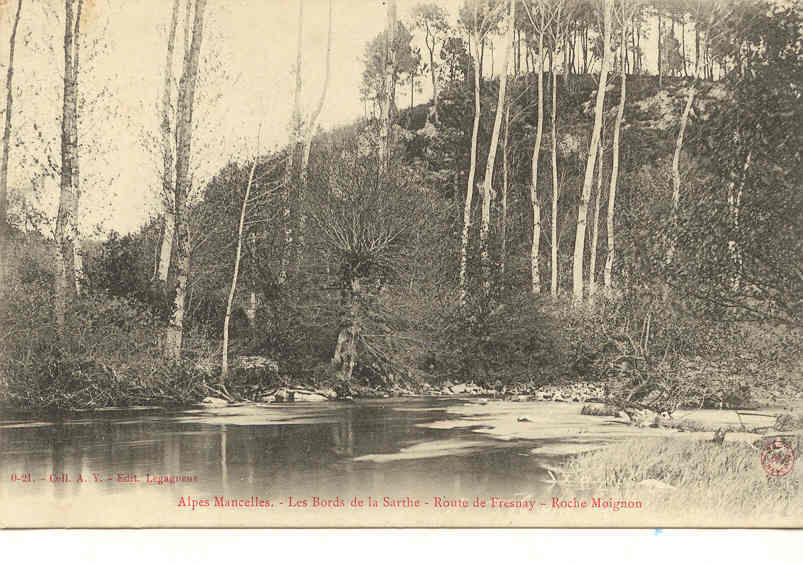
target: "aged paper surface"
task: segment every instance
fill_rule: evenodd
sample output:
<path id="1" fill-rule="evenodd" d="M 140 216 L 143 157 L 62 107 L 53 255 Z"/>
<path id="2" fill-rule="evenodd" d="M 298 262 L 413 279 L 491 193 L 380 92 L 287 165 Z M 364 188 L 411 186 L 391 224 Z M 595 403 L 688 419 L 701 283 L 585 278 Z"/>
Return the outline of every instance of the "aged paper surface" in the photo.
<path id="1" fill-rule="evenodd" d="M 707 429 L 683 432 L 626 425 L 616 413 L 606 417 L 581 416 L 578 399 L 553 393 L 527 398 L 486 387 L 444 385 L 433 394 L 324 402 L 208 404 L 187 409 L 139 408 L 59 414 L 0 408 L 0 528 L 255 527 L 794 527 L 803 526 L 799 435 L 772 431 L 772 424 L 783 409 L 768 408 L 740 414 L 732 410 L 705 409 L 677 416 L 702 417 Z M 80 84 L 83 136 L 89 156 L 82 163 L 84 189 L 78 229 L 88 237 L 95 225 L 123 233 L 135 230 L 161 207 L 158 167 L 159 108 L 171 3 L 165 0 L 85 0 Z M 298 2 L 289 0 L 209 0 L 199 81 L 192 168 L 196 185 L 208 181 L 228 162 L 242 160 L 252 151 L 259 131 L 261 147 L 278 148 L 287 143 L 295 80 Z M 27 90 L 16 101 L 23 131 L 43 131 L 42 139 L 13 155 L 10 177 L 18 185 L 31 185 L 29 199 L 53 218 L 58 204 L 58 174 L 32 175 L 27 171 L 41 160 L 58 159 L 64 17 L 64 2 L 53 0 L 24 1 L 16 54 L 15 80 Z M 645 454 L 645 464 L 656 464 L 655 451 L 674 457 L 685 453 L 709 460 L 728 459 L 733 444 L 751 445 L 753 458 L 734 460 L 731 472 L 744 477 L 743 488 L 758 484 L 784 503 L 757 511 L 729 512 L 729 500 L 745 495 L 732 480 L 721 490 L 718 476 L 711 476 L 703 496 L 695 499 L 684 489 L 688 479 L 704 477 L 708 467 L 686 468 L 687 474 L 644 478 L 649 472 L 620 478 L 628 487 L 619 489 L 565 471 L 570 456 L 626 442 L 634 446 L 640 441 L 675 441 Z M 318 122 L 325 131 L 366 116 L 365 100 L 360 100 L 364 47 L 385 26 L 385 4 L 376 0 L 334 1 L 332 65 L 327 98 Z M 304 86 L 300 103 L 306 116 L 314 110 L 324 80 L 328 3 L 322 0 L 305 1 Z M 0 41 L 7 42 L 17 0 L 4 0 Z M 716 442 L 711 426 L 729 429 L 724 442 Z M 176 43 L 184 41 L 183 1 Z M 398 1 L 401 19 L 416 3 Z M 643 453 L 635 446 L 620 455 L 637 459 Z M 454 16 L 461 2 L 441 2 Z M 180 58 L 177 54 L 175 82 L 179 81 Z M 422 99 L 432 95 L 424 80 Z M 0 54 L 8 61 L 8 45 Z"/>

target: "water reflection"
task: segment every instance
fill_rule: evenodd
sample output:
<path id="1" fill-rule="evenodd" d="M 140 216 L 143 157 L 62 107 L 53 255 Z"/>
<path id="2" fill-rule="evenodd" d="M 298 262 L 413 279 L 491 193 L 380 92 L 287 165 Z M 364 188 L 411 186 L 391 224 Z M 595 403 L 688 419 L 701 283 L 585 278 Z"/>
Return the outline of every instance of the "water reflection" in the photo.
<path id="1" fill-rule="evenodd" d="M 459 496 L 502 495 L 534 491 L 542 474 L 536 457 L 531 454 L 532 442 L 503 441 L 478 435 L 465 428 L 439 429 L 420 425 L 447 418 L 441 401 L 431 399 L 396 402 L 241 408 L 237 411 L 215 411 L 109 413 L 48 421 L 26 421 L 42 425 L 22 425 L 26 418 L 0 417 L 0 500 L 73 501 L 106 496 L 126 504 L 153 496 L 173 508 L 180 496 L 260 496 L 277 499 L 318 495 L 327 497 L 431 495 Z M 197 477 L 197 481 L 164 483 L 164 477 Z M 12 480 L 12 475 L 31 474 L 32 484 Z M 61 476 L 68 480 L 65 484 L 50 481 Z"/>

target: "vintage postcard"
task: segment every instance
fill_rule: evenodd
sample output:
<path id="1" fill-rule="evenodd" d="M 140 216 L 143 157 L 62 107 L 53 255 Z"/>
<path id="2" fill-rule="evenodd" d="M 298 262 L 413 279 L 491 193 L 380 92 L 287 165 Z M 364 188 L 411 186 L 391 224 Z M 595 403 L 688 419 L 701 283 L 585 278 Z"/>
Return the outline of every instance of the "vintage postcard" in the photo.
<path id="1" fill-rule="evenodd" d="M 629 527 L 797 528 L 803 525 L 800 448 L 803 434 L 801 108 L 801 13 L 799 3 L 768 0 L 0 0 L 2 167 L 0 178 L 0 528 L 259 527 Z"/>

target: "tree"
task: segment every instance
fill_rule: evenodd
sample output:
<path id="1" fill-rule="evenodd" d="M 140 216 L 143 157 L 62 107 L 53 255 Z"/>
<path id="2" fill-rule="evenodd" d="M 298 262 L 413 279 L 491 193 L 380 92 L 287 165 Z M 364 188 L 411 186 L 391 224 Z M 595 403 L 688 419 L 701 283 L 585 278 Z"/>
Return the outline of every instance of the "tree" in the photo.
<path id="1" fill-rule="evenodd" d="M 593 179 L 593 175 L 600 136 L 608 70 L 610 63 L 610 40 L 612 24 L 611 18 L 612 0 L 604 0 L 603 11 L 603 55 L 596 98 L 594 126 L 586 164 L 583 187 L 578 209 L 578 214 L 573 262 L 573 299 L 576 304 L 583 300 L 583 271 L 586 221 L 587 211 Z"/>
<path id="2" fill-rule="evenodd" d="M 77 233 L 76 218 L 78 207 L 78 196 L 72 173 L 76 162 L 76 128 L 74 124 L 77 119 L 76 111 L 77 83 L 76 50 L 80 41 L 80 20 L 84 0 L 77 0 L 75 15 L 73 11 L 75 0 L 65 0 L 65 32 L 63 45 L 64 55 L 64 67 L 61 135 L 61 169 L 60 192 L 55 233 L 56 249 L 55 305 L 56 323 L 59 332 L 63 331 L 67 304 L 67 299 L 70 288 L 75 289 L 74 241 Z"/>
<path id="3" fill-rule="evenodd" d="M 448 15 L 445 9 L 435 3 L 422 3 L 415 6 L 412 13 L 412 17 L 416 27 L 425 31 L 425 42 L 429 55 L 429 67 L 433 92 L 433 111 L 434 123 L 438 124 L 438 90 L 437 69 L 435 61 L 435 51 L 438 44 L 444 42 L 445 36 L 449 33 Z"/>
<path id="4" fill-rule="evenodd" d="M 729 65 L 732 69 L 721 85 L 708 119 L 696 121 L 697 134 L 692 137 L 696 166 L 696 182 L 688 186 L 695 191 L 678 209 L 677 255 L 665 273 L 670 283 L 692 298 L 705 314 L 724 320 L 751 320 L 780 322 L 799 329 L 803 302 L 803 273 L 799 265 L 803 232 L 799 218 L 803 212 L 803 193 L 800 189 L 801 106 L 799 97 L 803 87 L 801 67 L 800 14 L 794 7 L 753 1 L 729 5 L 732 17 L 718 18 L 714 44 L 718 57 L 733 62 L 741 57 L 740 65 Z"/>
<path id="5" fill-rule="evenodd" d="M 627 82 L 626 56 L 627 46 L 627 31 L 635 14 L 639 8 L 638 0 L 620 0 L 618 10 L 614 10 L 618 20 L 620 32 L 619 46 L 620 50 L 620 77 L 621 81 L 620 96 L 614 128 L 614 133 L 612 149 L 613 157 L 606 219 L 607 223 L 607 253 L 604 271 L 604 285 L 607 291 L 612 288 L 612 272 L 615 253 L 615 236 L 614 232 L 615 204 L 619 167 L 621 125 L 623 121 L 627 90 L 626 86 Z"/>
<path id="6" fill-rule="evenodd" d="M 551 97 L 551 127 L 552 131 L 551 148 L 552 194 L 551 221 L 551 270 L 550 293 L 553 299 L 557 297 L 558 291 L 558 251 L 559 247 L 558 232 L 558 215 L 559 189 L 557 168 L 557 75 L 554 62 L 557 58 L 555 52 L 558 46 L 562 44 L 567 31 L 568 22 L 573 15 L 573 5 L 566 6 L 561 2 L 557 2 L 555 8 L 552 24 L 548 29 L 551 46 L 550 63 L 550 71 L 552 76 Z"/>
<path id="7" fill-rule="evenodd" d="M 393 167 L 383 167 L 372 155 L 362 156 L 344 150 L 338 159 L 329 159 L 327 165 L 319 167 L 312 179 L 316 189 L 310 191 L 310 219 L 315 228 L 317 246 L 321 256 L 332 257 L 338 269 L 340 291 L 339 320 L 336 342 L 330 364 L 335 377 L 346 393 L 355 368 L 360 362 L 370 336 L 363 334 L 363 326 L 369 321 L 365 303 L 372 284 L 367 283 L 370 278 L 393 276 L 409 252 L 410 241 L 417 225 L 421 226 L 423 209 L 421 194 L 408 184 L 407 177 Z"/>
<path id="8" fill-rule="evenodd" d="M 505 52 L 500 80 L 495 119 L 492 133 L 483 186 L 482 220 L 480 234 L 480 245 L 485 291 L 487 296 L 490 290 L 491 267 L 488 243 L 490 220 L 490 204 L 492 189 L 495 160 L 505 103 L 505 97 L 510 54 L 512 47 L 515 16 L 515 0 L 511 0 L 508 12 L 507 25 L 505 36 Z"/>
<path id="9" fill-rule="evenodd" d="M 167 287 L 168 273 L 171 260 L 175 230 L 174 171 L 174 158 L 173 145 L 175 137 L 173 128 L 171 124 L 173 77 L 173 67 L 176 33 L 180 0 L 174 0 L 171 12 L 165 64 L 165 74 L 162 97 L 161 120 L 162 181 L 163 219 L 162 239 L 158 265 L 158 279 Z M 189 28 L 188 21 L 185 25 Z"/>
<path id="10" fill-rule="evenodd" d="M 303 46 L 303 12 L 304 4 L 303 0 L 299 0 L 295 74 L 296 75 L 292 114 L 290 126 L 290 137 L 288 142 L 284 182 L 282 194 L 282 223 L 284 236 L 278 282 L 282 286 L 287 280 L 293 248 L 292 201 L 293 182 L 296 169 L 296 155 L 299 150 L 303 150 L 303 128 L 301 110 Z"/>
<path id="11" fill-rule="evenodd" d="M 397 56 L 396 45 L 397 11 L 396 0 L 388 0 L 387 7 L 387 21 L 384 40 L 383 63 L 383 88 L 384 96 L 381 100 L 380 133 L 379 159 L 383 166 L 387 166 L 392 140 L 392 121 L 395 110 L 395 90 L 397 78 L 396 71 Z"/>
<path id="12" fill-rule="evenodd" d="M 238 227 L 236 252 L 234 266 L 230 288 L 228 295 L 223 328 L 223 335 L 221 370 L 218 382 L 222 387 L 226 379 L 228 371 L 228 361 L 229 327 L 232 311 L 232 307 L 238 279 L 243 242 L 243 233 L 246 216 L 247 207 L 254 178 L 254 174 L 257 163 L 257 156 L 259 153 L 259 131 L 257 137 L 257 148 L 255 152 L 250 170 L 247 184 L 243 197 Z"/>
<path id="13" fill-rule="evenodd" d="M 679 129 L 676 140 L 672 164 L 672 175 L 673 183 L 671 221 L 674 232 L 677 221 L 678 210 L 680 203 L 681 180 L 680 169 L 680 158 L 687 126 L 694 100 L 697 93 L 699 76 L 699 57 L 695 57 L 695 62 L 692 80 L 688 86 L 684 108 L 681 115 Z M 703 0 L 696 0 L 694 7 L 693 19 L 696 31 L 704 30 L 704 36 L 710 39 L 714 20 L 718 13 L 718 6 L 713 2 L 703 2 Z M 670 237 L 670 242 L 667 250 L 666 259 L 667 263 L 671 263 L 674 257 L 675 247 L 673 233 Z"/>
<path id="14" fill-rule="evenodd" d="M 464 204 L 463 225 L 461 241 L 459 278 L 460 300 L 461 305 L 467 305 L 468 287 L 467 270 L 469 237 L 471 221 L 471 210 L 476 169 L 478 132 L 481 113 L 481 71 L 479 63 L 483 41 L 486 36 L 496 25 L 500 9 L 499 5 L 492 5 L 486 10 L 485 4 L 480 11 L 480 0 L 473 0 L 472 7 L 464 6 L 461 15 L 462 22 L 470 32 L 474 47 L 474 116 L 470 156 L 470 165 L 467 183 L 466 199 Z"/>
<path id="15" fill-rule="evenodd" d="M 8 201 L 8 169 L 13 107 L 13 88 L 14 56 L 17 31 L 20 19 L 22 4 L 22 0 L 18 0 L 17 8 L 14 18 L 10 37 L 9 60 L 6 81 L 6 100 L 3 136 L 2 159 L 0 166 L 0 293 L 5 290 L 8 266 L 9 240 L 9 227 L 7 215 Z"/>
<path id="16" fill-rule="evenodd" d="M 532 211 L 532 223 L 533 229 L 531 247 L 531 292 L 535 295 L 540 294 L 541 289 L 539 261 L 540 260 L 541 212 L 537 189 L 538 169 L 543 131 L 543 68 L 545 60 L 545 52 L 544 39 L 547 29 L 551 25 L 557 11 L 553 12 L 545 0 L 536 0 L 535 4 L 532 9 L 528 2 L 524 3 L 531 25 L 538 37 L 538 52 L 539 60 L 537 78 L 538 76 L 538 101 L 536 139 L 533 147 L 530 192 Z"/>
<path id="17" fill-rule="evenodd" d="M 592 234 L 591 249 L 588 280 L 589 278 L 589 302 L 593 303 L 594 298 L 597 286 L 596 281 L 596 266 L 599 228 L 599 217 L 602 194 L 604 151 L 604 139 L 601 133 L 599 147 L 597 181 L 597 185 L 592 228 Z M 604 118 L 603 120 L 603 134 L 604 132 Z"/>
<path id="18" fill-rule="evenodd" d="M 330 78 L 332 27 L 332 0 L 329 0 L 327 42 L 325 61 L 324 79 L 320 97 L 317 104 L 306 123 L 306 129 L 299 178 L 299 213 L 298 236 L 298 264 L 302 264 L 305 244 L 306 214 L 304 201 L 306 193 L 309 162 L 313 135 L 325 102 Z"/>
<path id="19" fill-rule="evenodd" d="M 395 117 L 397 110 L 395 99 L 395 87 L 402 82 L 402 75 L 410 76 L 419 72 L 420 62 L 420 54 L 411 46 L 413 37 L 402 21 L 396 21 L 393 43 L 390 48 L 391 55 L 393 59 L 391 89 L 387 91 L 385 52 L 387 37 L 387 29 L 380 32 L 366 45 L 363 57 L 364 70 L 362 76 L 361 92 L 364 100 L 369 100 L 381 109 L 388 95 L 391 99 L 391 120 Z"/>
<path id="20" fill-rule="evenodd" d="M 165 355 L 169 358 L 178 359 L 181 353 L 187 285 L 189 272 L 189 258 L 188 222 L 186 202 L 191 183 L 189 175 L 189 164 L 191 151 L 193 127 L 193 111 L 196 87 L 199 71 L 200 52 L 203 35 L 204 14 L 207 0 L 196 0 L 192 26 L 190 48 L 185 51 L 177 106 L 176 149 L 176 168 L 174 198 L 176 218 L 176 286 L 175 305 L 165 339 Z"/>

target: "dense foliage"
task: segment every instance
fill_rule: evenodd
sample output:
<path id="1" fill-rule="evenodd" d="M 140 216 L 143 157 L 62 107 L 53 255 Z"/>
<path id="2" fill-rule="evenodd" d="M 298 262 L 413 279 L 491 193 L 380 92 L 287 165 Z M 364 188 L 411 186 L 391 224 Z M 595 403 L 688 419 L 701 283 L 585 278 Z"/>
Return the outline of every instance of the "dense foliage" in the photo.
<path id="1" fill-rule="evenodd" d="M 614 222 L 617 238 L 613 289 L 583 304 L 570 303 L 572 240 L 591 130 L 595 75 L 545 72 L 544 116 L 551 116 L 552 85 L 557 84 L 557 147 L 554 172 L 548 126 L 540 155 L 536 192 L 542 202 L 542 277 L 549 280 L 551 248 L 557 247 L 559 298 L 530 295 L 531 159 L 537 124 L 535 74 L 518 69 L 509 86 L 509 125 L 492 175 L 490 250 L 496 267 L 488 292 L 480 285 L 479 202 L 473 207 L 469 256 L 470 300 L 462 306 L 457 297 L 458 252 L 470 156 L 474 97 L 471 65 L 475 64 L 461 36 L 445 34 L 438 53 L 439 106 L 436 124 L 428 103 L 401 111 L 393 128 L 390 165 L 378 159 L 378 122 L 371 117 L 314 137 L 308 170 L 285 170 L 286 149 L 258 156 L 242 239 L 242 255 L 232 317 L 232 353 L 277 359 L 282 383 L 337 388 L 333 355 L 348 328 L 354 341 L 352 388 L 411 389 L 447 380 L 471 381 L 496 389 L 525 389 L 572 380 L 603 381 L 614 400 L 642 402 L 664 412 L 686 405 L 741 405 L 773 401 L 799 386 L 803 273 L 800 269 L 803 205 L 801 179 L 800 20 L 796 10 L 752 3 L 749 17 L 733 17 L 721 26 L 712 45 L 726 73 L 719 80 L 684 78 L 677 43 L 666 40 L 665 76 L 629 75 Z M 114 234 L 85 252 L 86 291 L 72 303 L 67 338 L 56 338 L 49 312 L 51 266 L 43 243 L 21 242 L 10 295 L 17 297 L 2 319 L 7 398 L 17 404 L 56 407 L 195 401 L 214 374 L 232 275 L 240 214 L 251 162 L 232 162 L 221 169 L 190 208 L 191 267 L 185 332 L 192 337 L 185 348 L 186 366 L 166 366 L 160 358 L 161 336 L 173 310 L 170 290 L 155 282 L 160 218 L 127 235 Z M 692 80 L 698 91 L 682 156 L 683 190 L 677 217 L 672 216 L 672 158 L 685 97 Z M 481 163 L 488 155 L 499 81 L 483 79 L 477 153 Z M 611 142 L 620 86 L 617 80 L 608 85 L 604 108 L 602 187 L 609 181 Z M 381 35 L 367 47 L 366 97 L 381 96 Z M 287 282 L 278 279 L 288 226 L 299 236 L 291 240 L 293 258 Z M 553 171 L 559 183 L 557 241 L 549 237 Z M 585 14 L 576 32 L 594 37 L 595 19 Z M 605 221 L 599 221 L 599 258 L 608 253 Z M 409 32 L 402 26 L 397 38 L 411 58 Z M 592 66 L 599 53 L 588 47 L 581 67 Z M 148 381 L 159 383 L 151 397 L 141 391 Z M 601 278 L 603 260 L 597 260 L 597 272 L 582 274 Z M 524 53 L 526 67 L 533 58 L 531 42 Z M 608 191 L 593 196 L 605 207 Z"/>

